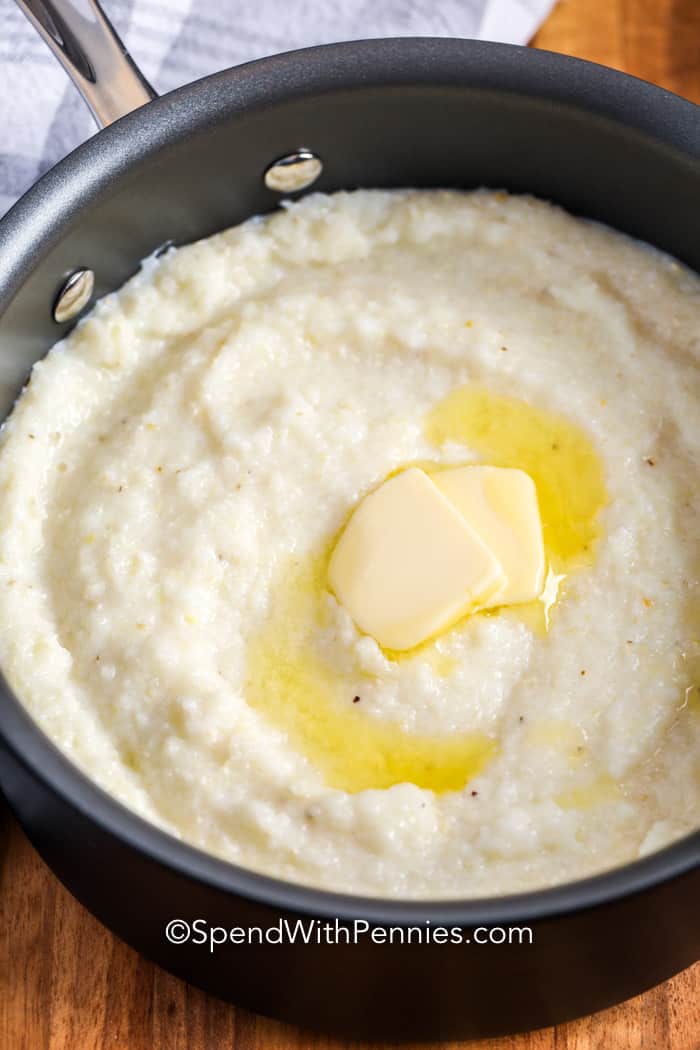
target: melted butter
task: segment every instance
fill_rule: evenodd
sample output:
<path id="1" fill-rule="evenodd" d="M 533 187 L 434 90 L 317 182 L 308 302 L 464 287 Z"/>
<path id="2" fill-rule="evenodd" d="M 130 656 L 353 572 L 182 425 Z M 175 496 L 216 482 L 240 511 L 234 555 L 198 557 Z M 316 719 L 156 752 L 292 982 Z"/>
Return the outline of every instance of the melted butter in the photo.
<path id="1" fill-rule="evenodd" d="M 497 751 L 495 740 L 479 732 L 449 736 L 413 734 L 362 710 L 362 685 L 368 678 L 348 651 L 348 665 L 342 670 L 325 660 L 320 643 L 327 597 L 327 569 L 331 546 L 324 555 L 293 563 L 272 593 L 269 619 L 248 644 L 246 699 L 267 721 L 286 734 L 291 746 L 304 755 L 321 774 L 329 787 L 352 793 L 372 788 L 380 790 L 405 781 L 436 792 L 459 790 L 481 771 Z M 607 498 L 601 461 L 584 432 L 567 421 L 521 401 L 470 387 L 453 392 L 426 416 L 426 435 L 436 446 L 459 442 L 490 465 L 521 468 L 531 475 L 537 487 L 549 571 L 541 600 L 512 609 L 535 629 L 545 629 L 566 574 L 592 561 L 600 530 L 598 515 Z M 447 677 L 457 669 L 457 661 L 436 649 L 434 638 L 407 653 L 384 652 L 392 660 L 426 659 L 436 674 Z M 560 796 L 563 806 L 593 805 L 613 794 L 612 784 L 598 782 Z M 431 473 L 446 466 L 443 461 L 413 463 Z M 477 614 L 494 616 L 498 609 Z"/>
<path id="2" fill-rule="evenodd" d="M 684 709 L 686 706 L 690 713 L 694 715 L 700 715 L 700 686 L 690 685 L 684 691 L 684 700 L 682 706 Z"/>
<path id="3" fill-rule="evenodd" d="M 352 793 L 372 788 L 381 789 L 406 781 L 436 792 L 459 790 L 482 769 L 497 749 L 494 741 L 482 732 L 447 736 L 411 734 L 362 710 L 362 684 L 368 680 L 360 668 L 343 672 L 324 659 L 317 642 L 322 631 L 328 555 L 293 564 L 271 596 L 271 616 L 248 645 L 246 699 L 265 719 L 287 735 L 290 745 L 303 754 L 321 773 L 327 786 Z M 453 669 L 446 656 L 444 670 Z M 442 667 L 442 657 L 437 657 L 438 668 Z"/>
<path id="4" fill-rule="evenodd" d="M 540 722 L 531 727 L 527 734 L 528 743 L 534 746 L 555 750 L 565 756 L 569 764 L 573 767 L 579 766 L 586 761 L 587 755 L 585 738 L 581 729 L 574 724 L 563 720 L 549 719 Z"/>
<path id="5" fill-rule="evenodd" d="M 432 646 L 426 650 L 424 658 L 431 668 L 439 677 L 448 678 L 452 676 L 459 668 L 459 661 L 455 657 L 443 652 Z"/>
<path id="6" fill-rule="evenodd" d="M 695 716 L 700 714 L 700 686 L 686 686 L 681 693 L 681 700 L 678 706 L 678 712 L 680 716 L 685 712 L 689 715 Z"/>
<path id="7" fill-rule="evenodd" d="M 607 774 L 601 774 L 596 779 L 589 783 L 572 789 L 557 796 L 555 800 L 560 807 L 566 809 L 588 809 L 605 803 L 618 801 L 622 796 L 621 789 L 614 779 Z"/>
<path id="8" fill-rule="evenodd" d="M 700 673 L 700 639 L 693 638 L 688 641 L 685 649 L 679 653 L 682 679 L 687 683 L 682 687 L 678 713 L 682 716 L 684 712 L 689 716 L 700 716 Z M 691 615 L 695 620 L 695 611 L 694 606 L 691 610 Z"/>
<path id="9" fill-rule="evenodd" d="M 488 465 L 523 469 L 531 476 L 536 485 L 548 566 L 548 574 L 543 594 L 538 601 L 509 609 L 509 613 L 516 613 L 535 629 L 546 630 L 549 626 L 551 611 L 561 591 L 561 586 L 568 573 L 592 563 L 601 528 L 599 514 L 607 499 L 602 461 L 586 433 L 568 420 L 515 398 L 495 394 L 483 388 L 467 386 L 454 391 L 428 413 L 425 422 L 425 432 L 428 439 L 437 446 L 453 443 L 465 445 Z M 500 609 L 480 615 L 498 614 Z"/>

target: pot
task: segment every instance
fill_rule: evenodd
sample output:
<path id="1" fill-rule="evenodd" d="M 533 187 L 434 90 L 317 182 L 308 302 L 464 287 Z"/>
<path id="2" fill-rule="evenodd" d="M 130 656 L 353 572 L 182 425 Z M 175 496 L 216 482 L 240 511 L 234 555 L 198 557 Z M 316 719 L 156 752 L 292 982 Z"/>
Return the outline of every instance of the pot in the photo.
<path id="1" fill-rule="evenodd" d="M 156 99 L 92 0 L 24 0 L 23 5 L 75 79 L 104 128 L 41 179 L 0 223 L 0 412 L 7 414 L 31 367 L 67 330 L 89 294 L 101 295 L 123 284 L 141 260 L 167 242 L 184 243 L 278 206 L 282 184 L 327 191 L 361 186 L 496 187 L 530 192 L 644 239 L 700 270 L 700 109 L 665 91 L 588 62 L 510 46 L 449 39 L 379 40 L 320 47 L 268 58 L 206 78 Z M 0 690 L 0 786 L 37 850 L 73 894 L 111 930 L 163 967 L 218 996 L 275 1017 L 349 1036 L 401 1040 L 490 1036 L 554 1024 L 607 1006 L 647 989 L 695 961 L 700 956 L 700 832 L 647 858 L 598 876 L 547 890 L 490 899 L 412 902 L 368 899 L 305 888 L 253 873 L 199 852 L 141 820 L 86 779 L 43 735 L 3 680 Z M 258 928 L 250 944 L 200 942 L 212 928 Z M 290 943 L 281 922 L 303 919 L 310 943 Z M 425 929 L 445 926 L 451 937 L 426 942 Z"/>

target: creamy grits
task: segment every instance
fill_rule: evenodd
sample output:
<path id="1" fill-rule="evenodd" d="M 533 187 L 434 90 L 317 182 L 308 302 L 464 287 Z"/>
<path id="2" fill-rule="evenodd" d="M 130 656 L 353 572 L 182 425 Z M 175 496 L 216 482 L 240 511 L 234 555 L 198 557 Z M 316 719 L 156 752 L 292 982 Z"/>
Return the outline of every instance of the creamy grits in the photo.
<path id="1" fill-rule="evenodd" d="M 651 852 L 700 825 L 700 632 L 697 527 L 700 511 L 700 281 L 675 261 L 639 243 L 532 198 L 493 192 L 362 191 L 309 196 L 281 211 L 147 261 L 123 290 L 107 297 L 34 370 L 0 437 L 0 665 L 26 708 L 66 755 L 117 799 L 173 835 L 232 862 L 293 881 L 373 896 L 432 898 L 501 894 L 573 880 Z M 359 501 L 397 471 L 416 464 L 430 470 L 474 462 L 527 470 L 538 488 L 548 571 L 541 601 L 473 614 L 414 651 L 391 653 L 361 632 L 327 587 L 327 563 L 335 541 Z"/>

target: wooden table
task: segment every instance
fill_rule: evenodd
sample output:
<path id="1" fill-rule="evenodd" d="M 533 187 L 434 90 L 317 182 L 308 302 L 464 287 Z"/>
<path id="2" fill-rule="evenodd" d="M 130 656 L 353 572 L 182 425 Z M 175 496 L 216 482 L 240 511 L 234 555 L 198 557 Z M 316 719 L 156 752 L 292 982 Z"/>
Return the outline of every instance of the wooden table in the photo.
<path id="1" fill-rule="evenodd" d="M 307 1034 L 217 1002 L 146 962 L 108 932 L 73 900 L 38 858 L 6 810 L 2 808 L 0 891 L 0 1050 L 316 1050 L 349 1050 L 350 1044 Z M 534 45 L 596 60 L 658 83 L 700 102 L 700 0 L 562 0 L 535 39 Z M 673 980 L 624 1005 L 568 1025 L 518 1037 L 459 1045 L 479 1050 L 700 1050 L 700 963 Z M 442 1050 L 456 1050 L 456 1043 Z"/>

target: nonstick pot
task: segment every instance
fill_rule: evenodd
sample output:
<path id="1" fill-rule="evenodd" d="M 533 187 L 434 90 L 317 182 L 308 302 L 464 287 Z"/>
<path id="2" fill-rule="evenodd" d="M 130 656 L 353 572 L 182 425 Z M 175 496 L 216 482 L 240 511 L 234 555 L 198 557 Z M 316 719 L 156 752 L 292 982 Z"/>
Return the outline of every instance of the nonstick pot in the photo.
<path id="1" fill-rule="evenodd" d="M 117 288 L 159 245 L 189 241 L 279 205 L 280 157 L 288 184 L 326 191 L 360 186 L 495 187 L 536 194 L 655 244 L 700 270 L 700 110 L 688 102 L 630 77 L 579 60 L 502 45 L 443 39 L 381 40 L 320 47 L 270 58 L 214 75 L 156 100 L 90 0 L 24 2 L 107 127 L 42 178 L 0 223 L 0 409 L 6 414 L 32 366 L 68 328 L 94 280 L 94 296 Z M 0 785 L 39 853 L 76 897 L 118 935 L 170 971 L 213 993 L 262 1013 L 351 1036 L 392 1039 L 434 1039 L 493 1035 L 552 1024 L 610 1005 L 652 986 L 696 960 L 700 953 L 700 833 L 649 857 L 594 878 L 535 893 L 469 901 L 405 902 L 331 894 L 263 877 L 199 852 L 149 825 L 102 792 L 57 751 L 3 682 L 0 692 Z M 249 943 L 199 944 L 210 928 L 257 928 Z M 310 943 L 290 943 L 280 922 L 302 920 Z M 445 926 L 451 935 L 429 940 L 425 930 Z"/>

